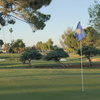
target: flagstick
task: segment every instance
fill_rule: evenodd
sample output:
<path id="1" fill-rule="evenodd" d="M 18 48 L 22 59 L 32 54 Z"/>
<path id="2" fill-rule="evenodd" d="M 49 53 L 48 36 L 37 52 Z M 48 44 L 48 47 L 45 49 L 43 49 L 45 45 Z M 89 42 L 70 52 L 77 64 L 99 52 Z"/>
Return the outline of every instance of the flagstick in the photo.
<path id="1" fill-rule="evenodd" d="M 82 49 L 81 40 L 80 42 L 80 46 L 81 58 L 81 70 L 82 82 L 82 92 L 84 92 L 84 88 L 83 79 L 83 70 L 82 57 Z"/>
<path id="2" fill-rule="evenodd" d="M 4 32 L 4 26 L 3 28 L 3 33 L 4 43 L 6 43 Z"/>

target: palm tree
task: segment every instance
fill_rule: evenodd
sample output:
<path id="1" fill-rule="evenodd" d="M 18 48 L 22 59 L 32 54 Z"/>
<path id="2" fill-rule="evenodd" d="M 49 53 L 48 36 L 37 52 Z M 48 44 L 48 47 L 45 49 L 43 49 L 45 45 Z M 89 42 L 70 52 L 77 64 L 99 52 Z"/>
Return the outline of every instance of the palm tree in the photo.
<path id="1" fill-rule="evenodd" d="M 11 28 L 9 29 L 11 36 L 11 42 L 12 40 L 12 35 L 13 29 Z"/>

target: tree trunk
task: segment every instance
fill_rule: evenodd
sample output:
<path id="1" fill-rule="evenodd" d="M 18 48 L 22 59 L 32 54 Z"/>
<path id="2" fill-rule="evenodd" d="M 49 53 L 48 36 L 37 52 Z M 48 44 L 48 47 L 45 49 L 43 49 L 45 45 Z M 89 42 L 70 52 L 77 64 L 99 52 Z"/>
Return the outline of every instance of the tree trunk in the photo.
<path id="1" fill-rule="evenodd" d="M 31 60 L 29 60 L 29 65 L 31 68 Z"/>
<path id="2" fill-rule="evenodd" d="M 25 64 L 25 61 L 22 61 L 22 64 Z"/>
<path id="3" fill-rule="evenodd" d="M 20 54 L 20 50 L 18 50 L 18 54 Z"/>
<path id="4" fill-rule="evenodd" d="M 90 65 L 91 67 L 92 65 L 92 63 L 90 57 L 88 57 L 88 58 Z"/>
<path id="5" fill-rule="evenodd" d="M 75 51 L 73 51 L 73 54 L 75 54 Z"/>
<path id="6" fill-rule="evenodd" d="M 59 61 L 56 61 L 60 64 L 61 64 L 62 67 L 65 68 L 65 65 Z"/>

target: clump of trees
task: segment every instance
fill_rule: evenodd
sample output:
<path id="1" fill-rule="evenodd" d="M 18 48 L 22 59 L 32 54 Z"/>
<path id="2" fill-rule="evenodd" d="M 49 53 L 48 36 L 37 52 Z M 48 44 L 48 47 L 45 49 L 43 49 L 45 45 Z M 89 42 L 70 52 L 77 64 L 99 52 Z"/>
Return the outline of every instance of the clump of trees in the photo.
<path id="1" fill-rule="evenodd" d="M 0 23 L 3 27 L 4 26 L 8 24 L 13 24 L 15 23 L 15 19 L 17 19 L 27 23 L 31 26 L 34 31 L 41 29 L 42 30 L 45 26 L 46 24 L 44 23 L 50 19 L 50 15 L 48 13 L 47 15 L 40 12 L 40 11 L 38 10 L 44 6 L 48 6 L 51 2 L 53 0 L 0 0 Z"/>
<path id="2" fill-rule="evenodd" d="M 58 48 L 56 49 L 55 50 L 48 53 L 44 58 L 44 60 L 50 61 L 51 60 L 52 60 L 60 64 L 61 64 L 62 67 L 65 67 L 65 65 L 59 61 L 61 60 L 59 59 L 69 57 L 68 53 L 63 50 L 64 49 Z"/>
<path id="3" fill-rule="evenodd" d="M 10 45 L 10 43 L 5 43 L 4 45 L 4 49 L 5 49 L 7 53 L 9 53 Z"/>
<path id="4" fill-rule="evenodd" d="M 64 49 L 58 48 L 50 52 L 46 55 L 44 56 L 44 60 L 50 61 L 51 60 L 52 60 L 60 64 L 61 64 L 61 66 L 65 68 L 65 65 L 59 61 L 61 60 L 59 59 L 69 57 L 68 53 L 63 50 Z M 23 64 L 29 64 L 30 67 L 32 67 L 31 62 L 33 60 L 38 60 L 42 58 L 42 55 L 36 50 L 31 50 L 33 49 L 29 50 L 21 54 L 20 59 L 20 60 L 22 63 Z M 28 62 L 28 63 L 25 62 L 29 61 Z M 33 67 L 34 67 L 34 66 L 33 65 Z"/>
<path id="5" fill-rule="evenodd" d="M 82 46 L 98 47 L 100 47 L 99 44 L 100 44 L 99 41 L 100 36 L 99 32 L 97 32 L 94 28 L 90 27 L 88 27 L 83 30 L 86 32 L 87 36 L 85 37 L 81 40 L 82 42 Z M 77 51 L 80 47 L 80 42 L 78 41 L 77 40 L 75 36 L 74 37 L 74 32 L 70 32 L 68 33 L 67 31 L 66 37 L 64 32 L 63 36 L 62 34 L 63 37 L 64 35 L 65 37 L 64 37 L 64 41 L 63 42 L 65 46 L 66 44 L 66 49 L 68 52 L 73 51 L 71 52 Z"/>
<path id="6" fill-rule="evenodd" d="M 11 50 L 12 48 L 15 52 L 20 53 L 23 51 L 24 51 L 25 47 L 25 44 L 22 39 L 17 39 L 16 41 L 12 41 L 11 46 Z"/>
<path id="7" fill-rule="evenodd" d="M 28 63 L 31 68 L 31 61 L 34 60 L 38 60 L 42 58 L 42 55 L 36 50 L 29 50 L 25 52 L 21 55 L 20 60 L 23 64 L 27 64 L 26 61 L 30 62 Z"/>
<path id="8" fill-rule="evenodd" d="M 72 33 L 74 31 L 72 27 L 67 27 L 67 29 L 68 30 L 64 31 L 64 35 L 63 33 L 61 37 L 59 40 L 61 45 L 64 50 L 65 50 L 67 46 L 66 46 L 65 42 L 68 34 Z"/>
<path id="9" fill-rule="evenodd" d="M 25 44 L 22 39 L 18 39 L 16 40 L 12 40 L 11 43 L 6 43 L 4 44 L 4 48 L 7 52 L 8 53 L 14 53 L 14 52 L 18 53 L 22 53 L 25 49 Z"/>
<path id="10" fill-rule="evenodd" d="M 43 51 L 41 50 L 46 51 L 50 51 L 54 49 L 53 44 L 53 42 L 51 38 L 49 39 L 47 39 L 49 40 L 43 43 L 42 42 L 42 41 L 37 42 L 36 46 L 34 47 L 39 51 Z"/>
<path id="11" fill-rule="evenodd" d="M 18 39 L 16 40 L 12 40 L 11 43 L 6 43 L 4 44 L 4 48 L 7 52 L 8 53 L 12 53 L 16 52 L 17 53 L 21 53 L 25 51 L 31 50 L 32 48 L 32 50 L 43 51 L 50 51 L 55 49 L 56 48 L 58 47 L 56 46 L 57 45 L 53 46 L 53 42 L 52 39 L 47 39 L 49 40 L 44 43 L 41 42 L 43 41 L 37 42 L 37 44 L 32 47 L 26 47 L 25 44 L 22 39 Z"/>
<path id="12" fill-rule="evenodd" d="M 85 46 L 83 46 L 82 49 L 82 55 L 84 55 L 89 61 L 91 67 L 92 63 L 90 58 L 97 55 L 100 55 L 100 50 L 93 47 Z M 81 56 L 81 50 L 79 49 L 77 53 Z"/>

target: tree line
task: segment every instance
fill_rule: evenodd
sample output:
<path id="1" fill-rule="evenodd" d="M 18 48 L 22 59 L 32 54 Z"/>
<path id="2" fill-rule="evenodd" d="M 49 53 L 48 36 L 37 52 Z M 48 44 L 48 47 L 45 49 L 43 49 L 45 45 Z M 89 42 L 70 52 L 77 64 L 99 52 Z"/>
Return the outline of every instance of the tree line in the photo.
<path id="1" fill-rule="evenodd" d="M 70 27 L 68 27 L 66 31 L 65 30 L 64 35 L 63 33 L 60 39 L 60 43 L 63 49 L 64 49 L 68 52 L 72 52 L 77 51 L 80 47 L 80 42 L 78 41 L 77 40 L 75 36 L 74 37 L 74 32 L 72 28 Z M 82 42 L 82 46 L 87 46 L 96 48 L 100 49 L 100 36 L 99 32 L 92 27 L 88 27 L 83 30 L 86 32 L 87 36 L 81 40 Z"/>
<path id="2" fill-rule="evenodd" d="M 47 41 L 43 43 L 42 41 L 37 42 L 37 44 L 32 46 L 33 47 L 26 47 L 26 46 L 22 39 L 18 39 L 16 40 L 12 40 L 11 43 L 6 43 L 4 44 L 3 40 L 0 40 L 0 46 L 1 48 L 3 44 L 4 45 L 4 49 L 5 49 L 7 53 L 24 53 L 22 52 L 27 51 L 31 49 L 36 50 L 40 52 L 45 51 L 50 51 L 56 49 L 54 48 L 58 48 L 57 45 L 53 45 L 54 41 L 53 43 L 52 39 L 48 39 Z"/>
<path id="3" fill-rule="evenodd" d="M 38 60 L 43 59 L 47 61 L 53 60 L 54 61 L 57 63 L 59 63 L 63 68 L 68 67 L 62 63 L 61 60 L 62 58 L 67 59 L 65 58 L 69 57 L 69 54 L 66 52 L 61 48 L 57 48 L 53 50 L 54 51 L 49 52 L 45 55 L 44 56 L 39 52 L 36 50 L 29 50 L 21 54 L 20 59 L 20 60 L 22 63 L 23 64 L 29 64 L 30 67 L 32 67 L 31 65 L 31 61 L 34 60 Z M 82 49 L 82 55 L 85 55 L 83 56 L 89 60 L 90 67 L 91 65 L 92 67 L 91 57 L 98 55 L 100 55 L 100 50 L 93 47 L 83 46 Z M 81 52 L 79 48 L 77 51 L 77 52 L 81 57 Z M 28 61 L 28 63 L 25 62 Z M 34 67 L 36 66 L 32 66 Z"/>
<path id="4" fill-rule="evenodd" d="M 50 15 L 47 14 L 47 15 L 40 12 L 39 9 L 43 7 L 44 6 L 48 6 L 51 2 L 53 0 L 1 0 L 0 3 L 0 8 L 3 8 L 1 9 L 0 10 L 0 22 L 1 26 L 5 26 L 9 24 L 13 24 L 15 23 L 15 19 L 18 19 L 27 23 L 31 26 L 34 31 L 37 30 L 41 29 L 42 30 L 45 26 L 46 24 L 44 23 L 50 19 Z M 91 26 L 84 29 L 87 34 L 87 36 L 83 39 L 82 40 L 82 46 L 86 46 L 95 47 L 100 49 L 100 34 L 99 36 L 100 28 L 100 4 L 99 0 L 94 0 L 94 4 L 89 6 L 88 11 L 90 18 L 89 22 Z M 79 42 L 78 42 L 73 34 L 73 32 L 74 32 L 72 28 L 68 28 L 61 37 L 60 42 L 60 43 L 64 50 L 68 51 L 69 52 L 73 52 L 79 49 Z M 18 52 L 23 51 L 23 48 L 25 48 L 25 44 L 22 40 L 19 39 L 15 41 L 14 39 L 10 45 L 9 43 L 5 44 L 7 51 L 8 53 L 9 47 L 11 52 Z M 53 50 L 54 46 L 53 47 L 53 43 L 51 39 L 50 38 L 47 42 L 43 43 L 40 41 L 36 44 L 37 45 L 32 47 L 35 48 L 39 51 L 44 50 L 44 51 Z M 4 44 L 2 40 L 0 40 L 0 47 Z M 29 49 L 28 47 L 25 49 Z"/>
<path id="5" fill-rule="evenodd" d="M 57 45 L 53 45 L 54 42 L 53 42 L 51 38 L 49 39 L 45 42 L 44 43 L 41 41 L 37 42 L 36 45 L 31 46 L 33 47 L 26 47 L 25 44 L 22 39 L 12 40 L 11 43 L 6 43 L 5 45 L 3 41 L 4 40 L 0 40 L 0 47 L 2 47 L 3 43 L 4 45 L 4 49 L 8 52 L 6 53 L 13 53 L 15 52 L 20 53 L 24 51 L 26 51 L 30 49 L 36 49 L 38 51 L 50 51 L 55 49 L 53 48 L 57 48 Z M 72 27 L 68 27 L 66 31 L 65 30 L 60 39 L 61 40 L 59 40 L 62 47 L 62 48 L 68 52 L 73 52 L 77 51 L 80 47 L 80 42 L 78 41 L 77 40 L 75 36 L 74 35 L 74 31 Z M 92 27 L 88 27 L 83 30 L 85 31 L 87 35 L 86 37 L 82 39 L 82 46 L 87 46 L 96 48 L 100 49 L 100 36 L 99 32 Z"/>

